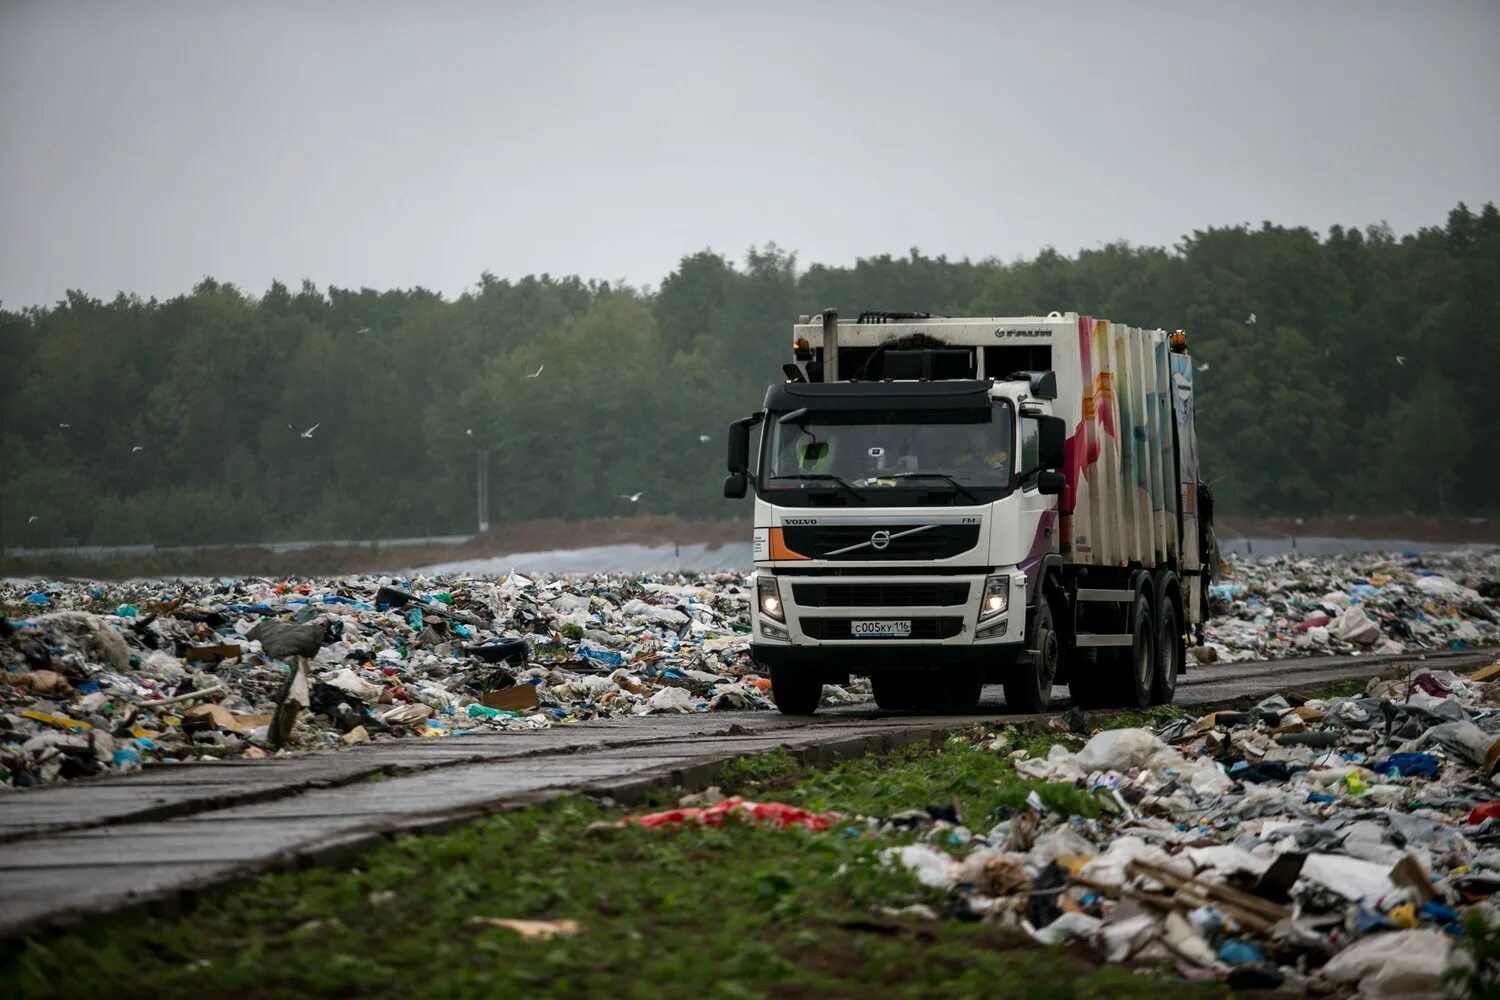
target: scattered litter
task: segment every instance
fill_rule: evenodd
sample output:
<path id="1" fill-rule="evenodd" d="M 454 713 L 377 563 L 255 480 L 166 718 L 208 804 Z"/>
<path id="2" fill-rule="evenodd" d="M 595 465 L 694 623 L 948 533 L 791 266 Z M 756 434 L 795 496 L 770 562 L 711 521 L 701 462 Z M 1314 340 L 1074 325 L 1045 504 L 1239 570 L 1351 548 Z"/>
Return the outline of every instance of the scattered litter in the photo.
<path id="1" fill-rule="evenodd" d="M 839 817 L 836 813 L 820 814 L 798 807 L 776 802 L 758 803 L 731 796 L 707 807 L 685 807 L 654 813 L 629 817 L 619 822 L 621 826 L 635 825 L 645 828 L 668 826 L 698 826 L 721 827 L 730 822 L 752 825 L 767 824 L 781 828 L 800 827 L 816 831 L 827 831 Z"/>
<path id="2" fill-rule="evenodd" d="M 1233 986 L 1325 994 L 1358 988 L 1362 995 L 1440 994 L 1444 973 L 1467 960 L 1454 938 L 1471 909 L 1500 926 L 1500 670 L 1486 668 L 1467 677 L 1436 668 L 1369 684 L 1367 693 L 1319 700 L 1273 695 L 1247 711 L 1223 711 L 1160 726 L 1099 732 L 1082 745 L 1055 744 L 1044 757 L 1014 758 L 1010 739 L 978 733 L 975 746 L 1012 757 L 1020 775 L 1094 794 L 1098 815 L 1067 815 L 1041 806 L 1056 799 L 1031 790 L 1023 807 L 1004 811 L 990 830 L 955 838 L 951 824 L 912 813 L 877 821 L 879 832 L 915 832 L 918 840 L 880 852 L 888 863 L 905 866 L 922 886 L 947 892 L 946 914 L 1003 925 L 1049 944 L 1086 941 L 1115 963 L 1169 963 L 1190 980 L 1216 980 Z M 1288 731 L 1318 740 L 1281 740 Z"/>
<path id="3" fill-rule="evenodd" d="M 464 925 L 472 929 L 499 928 L 515 932 L 524 938 L 546 940 L 558 936 L 573 936 L 581 930 L 577 921 L 570 919 L 548 920 L 533 920 L 476 916 L 467 918 Z"/>

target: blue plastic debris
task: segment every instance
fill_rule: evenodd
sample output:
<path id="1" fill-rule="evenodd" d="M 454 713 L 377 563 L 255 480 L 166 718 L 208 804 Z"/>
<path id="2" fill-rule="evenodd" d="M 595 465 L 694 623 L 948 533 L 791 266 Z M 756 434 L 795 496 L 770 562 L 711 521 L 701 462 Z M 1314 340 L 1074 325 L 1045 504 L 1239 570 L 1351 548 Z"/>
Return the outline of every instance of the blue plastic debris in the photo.
<path id="1" fill-rule="evenodd" d="M 122 604 L 117 608 L 116 615 L 121 618 L 134 619 L 138 617 L 139 613 L 137 608 L 129 604 Z"/>
<path id="2" fill-rule="evenodd" d="M 48 597 L 44 593 L 37 592 L 28 595 L 25 599 L 28 603 L 39 606 L 46 606 L 50 604 Z"/>
<path id="3" fill-rule="evenodd" d="M 579 647 L 579 655 L 592 661 L 611 666 L 622 666 L 626 661 L 624 655 L 618 651 L 610 650 L 585 645 Z"/>
<path id="4" fill-rule="evenodd" d="M 1266 961 L 1266 954 L 1254 944 L 1236 939 L 1229 939 L 1222 944 L 1217 953 L 1221 960 L 1231 965 L 1239 965 L 1258 964 Z"/>
<path id="5" fill-rule="evenodd" d="M 1372 767 L 1377 773 L 1407 777 L 1435 777 L 1439 771 L 1441 761 L 1431 754 L 1409 752 L 1393 754 L 1384 760 L 1375 762 Z"/>

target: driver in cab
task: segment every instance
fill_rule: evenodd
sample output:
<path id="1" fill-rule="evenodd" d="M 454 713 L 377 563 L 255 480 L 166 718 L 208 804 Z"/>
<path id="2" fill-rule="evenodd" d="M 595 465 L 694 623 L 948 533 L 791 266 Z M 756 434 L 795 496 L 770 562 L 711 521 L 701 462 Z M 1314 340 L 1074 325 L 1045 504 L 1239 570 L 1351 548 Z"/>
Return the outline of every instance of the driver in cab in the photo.
<path id="1" fill-rule="evenodd" d="M 980 426 L 969 429 L 964 437 L 964 443 L 955 460 L 956 466 L 967 471 L 996 472 L 1003 476 L 1009 476 L 1009 451 L 1003 448 L 995 448 L 995 442 L 986 427 Z"/>

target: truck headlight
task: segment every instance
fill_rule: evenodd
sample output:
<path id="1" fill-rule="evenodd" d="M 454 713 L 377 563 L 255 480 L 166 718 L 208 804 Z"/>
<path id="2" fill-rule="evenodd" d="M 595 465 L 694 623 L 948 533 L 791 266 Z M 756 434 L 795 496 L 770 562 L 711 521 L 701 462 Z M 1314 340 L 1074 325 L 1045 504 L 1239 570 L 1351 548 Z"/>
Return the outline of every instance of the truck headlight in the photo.
<path id="1" fill-rule="evenodd" d="M 1010 579 L 1008 575 L 988 577 L 985 583 L 978 619 L 982 621 L 1004 614 L 1008 609 L 1008 600 Z"/>
<path id="2" fill-rule="evenodd" d="M 769 576 L 760 576 L 758 580 L 758 600 L 760 613 L 778 622 L 785 622 L 784 609 L 776 578 Z"/>

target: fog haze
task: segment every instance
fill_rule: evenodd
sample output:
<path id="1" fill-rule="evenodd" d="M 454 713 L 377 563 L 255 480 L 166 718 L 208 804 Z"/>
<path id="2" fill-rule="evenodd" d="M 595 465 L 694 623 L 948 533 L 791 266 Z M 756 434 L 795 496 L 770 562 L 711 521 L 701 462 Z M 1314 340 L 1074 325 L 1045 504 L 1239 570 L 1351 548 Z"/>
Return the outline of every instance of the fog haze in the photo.
<path id="1" fill-rule="evenodd" d="M 209 274 L 259 294 L 273 281 L 463 291 L 485 270 L 507 278 L 541 271 L 657 285 L 683 254 L 708 246 L 733 256 L 771 240 L 798 253 L 800 262 L 838 263 L 883 252 L 1012 258 L 1052 245 L 1065 253 L 1115 240 L 1164 245 L 1199 227 L 1266 220 L 1319 227 L 1388 221 L 1399 232 L 1437 221 L 1460 199 L 1476 206 L 1499 195 L 1500 3 L 809 4 L 767 3 L 721 11 L 694 4 L 7 3 L 0 6 L 0 300 L 9 308 L 54 301 L 70 287 L 108 298 L 119 290 L 170 297 Z"/>

